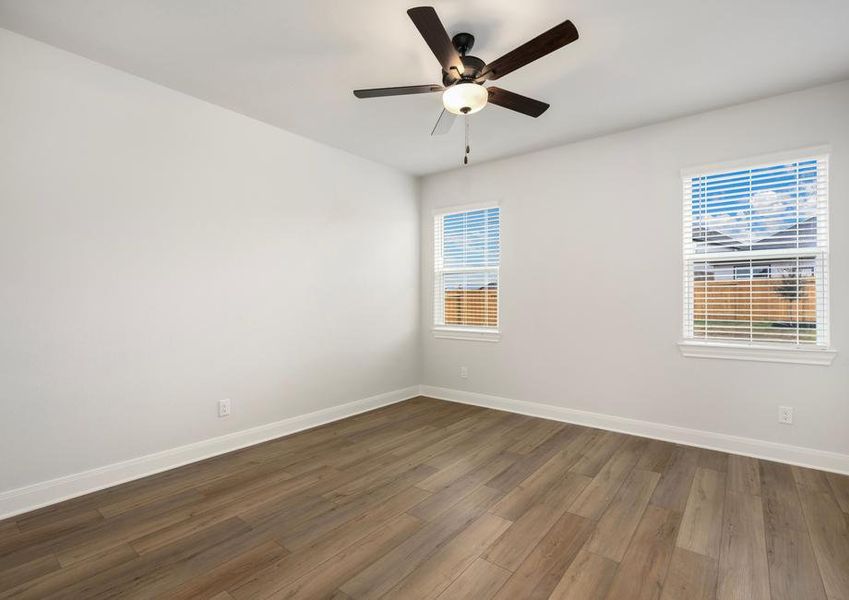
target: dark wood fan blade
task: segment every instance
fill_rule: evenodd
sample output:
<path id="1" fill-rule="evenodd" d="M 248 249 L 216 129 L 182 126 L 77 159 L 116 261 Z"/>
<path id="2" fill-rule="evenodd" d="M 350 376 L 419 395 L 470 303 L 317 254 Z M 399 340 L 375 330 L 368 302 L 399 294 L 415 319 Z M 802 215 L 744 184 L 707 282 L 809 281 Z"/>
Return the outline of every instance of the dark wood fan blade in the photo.
<path id="1" fill-rule="evenodd" d="M 550 105 L 546 103 L 533 99 L 496 87 L 488 87 L 488 102 L 537 118 L 548 109 Z"/>
<path id="2" fill-rule="evenodd" d="M 463 73 L 465 69 L 459 54 L 454 47 L 448 34 L 433 7 L 414 7 L 407 11 L 409 16 L 436 57 L 445 72 L 450 74 L 453 78 L 458 79 Z"/>
<path id="3" fill-rule="evenodd" d="M 451 128 L 456 118 L 455 114 L 443 109 L 431 133 L 432 136 L 446 134 Z"/>
<path id="4" fill-rule="evenodd" d="M 391 96 L 414 94 L 427 93 L 443 91 L 443 87 L 439 85 L 432 85 L 402 86 L 398 87 L 378 88 L 354 90 L 354 95 L 359 98 L 367 98 Z"/>
<path id="5" fill-rule="evenodd" d="M 478 80 L 495 80 L 540 58 L 578 39 L 579 35 L 577 30 L 571 21 L 567 20 L 490 63 L 484 68 Z"/>

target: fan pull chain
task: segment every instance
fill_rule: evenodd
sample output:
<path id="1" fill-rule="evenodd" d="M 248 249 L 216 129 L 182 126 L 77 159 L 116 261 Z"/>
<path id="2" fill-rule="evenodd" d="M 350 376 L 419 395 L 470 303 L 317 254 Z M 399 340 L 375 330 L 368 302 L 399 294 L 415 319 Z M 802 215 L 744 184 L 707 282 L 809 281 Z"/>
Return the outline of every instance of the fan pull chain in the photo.
<path id="1" fill-rule="evenodd" d="M 469 115 L 464 115 L 465 127 L 465 146 L 464 165 L 468 165 L 468 156 L 470 152 L 469 135 Z"/>

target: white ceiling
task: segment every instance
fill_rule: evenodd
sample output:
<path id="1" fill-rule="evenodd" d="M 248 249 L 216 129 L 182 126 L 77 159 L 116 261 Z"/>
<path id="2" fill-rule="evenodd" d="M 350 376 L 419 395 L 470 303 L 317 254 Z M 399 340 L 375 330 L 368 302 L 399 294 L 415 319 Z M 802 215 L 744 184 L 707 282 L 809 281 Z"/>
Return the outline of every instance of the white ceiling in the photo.
<path id="1" fill-rule="evenodd" d="M 439 83 L 440 67 L 404 11 L 417 3 L 389 0 L 0 0 L 0 26 L 314 139 L 419 175 L 459 166 L 463 153 L 463 128 L 456 125 L 449 135 L 433 139 L 429 134 L 442 106 L 439 94 L 358 100 L 350 93 L 354 88 Z M 478 39 L 472 54 L 490 61 L 568 17 L 582 35 L 577 42 L 500 79 L 498 86 L 551 103 L 549 111 L 536 120 L 492 105 L 470 119 L 473 163 L 540 148 L 849 77 L 849 0 L 436 0 L 432 2 L 450 33 L 469 31 Z"/>

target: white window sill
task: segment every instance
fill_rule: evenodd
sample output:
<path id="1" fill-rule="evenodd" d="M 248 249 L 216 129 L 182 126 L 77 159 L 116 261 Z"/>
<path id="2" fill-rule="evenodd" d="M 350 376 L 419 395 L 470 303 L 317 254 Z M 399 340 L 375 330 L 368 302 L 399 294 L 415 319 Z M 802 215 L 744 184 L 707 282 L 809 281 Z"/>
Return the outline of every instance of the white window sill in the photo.
<path id="1" fill-rule="evenodd" d="M 433 337 L 439 339 L 452 339 L 472 341 L 499 342 L 501 333 L 497 330 L 465 328 L 439 327 L 433 327 Z"/>
<path id="2" fill-rule="evenodd" d="M 832 349 L 814 348 L 786 347 L 770 345 L 753 345 L 713 342 L 703 342 L 687 340 L 677 343 L 683 356 L 699 358 L 713 358 L 739 360 L 768 362 L 807 364 L 814 365 L 829 366 L 838 352 Z"/>

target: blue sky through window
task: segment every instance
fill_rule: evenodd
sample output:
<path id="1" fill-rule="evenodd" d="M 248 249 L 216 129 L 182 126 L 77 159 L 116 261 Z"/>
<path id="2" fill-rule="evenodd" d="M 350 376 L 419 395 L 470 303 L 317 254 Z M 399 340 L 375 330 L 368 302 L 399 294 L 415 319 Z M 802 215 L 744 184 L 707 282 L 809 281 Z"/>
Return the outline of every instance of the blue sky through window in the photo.
<path id="1" fill-rule="evenodd" d="M 498 207 L 483 209 L 445 215 L 442 221 L 443 264 L 445 269 L 494 267 L 499 265 L 500 257 L 500 212 Z M 490 273 L 481 271 L 445 274 L 445 289 L 481 289 L 485 287 L 496 285 L 496 278 Z"/>
<path id="2" fill-rule="evenodd" d="M 800 224 L 815 220 L 817 204 L 817 160 L 802 161 L 696 177 L 690 180 L 694 240 L 701 238 L 715 245 L 723 245 L 721 238 L 727 240 L 726 245 L 737 243 L 752 244 L 770 238 L 787 247 L 796 247 Z M 792 235 L 784 232 L 795 231 Z"/>

